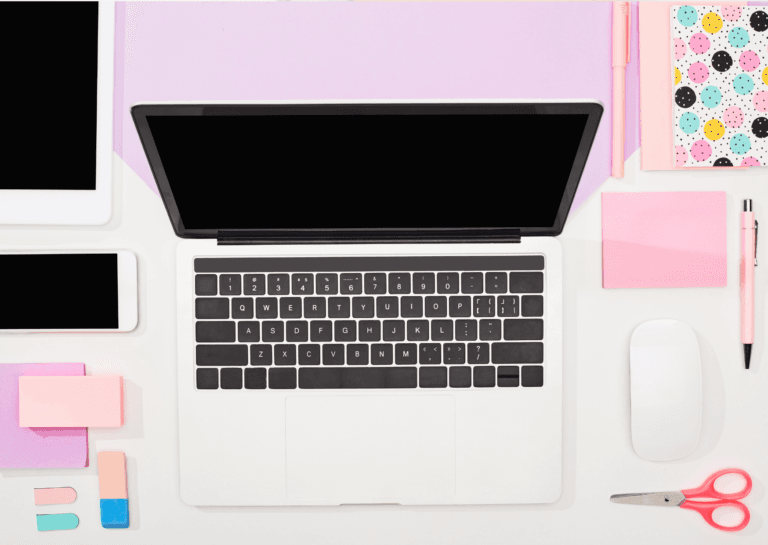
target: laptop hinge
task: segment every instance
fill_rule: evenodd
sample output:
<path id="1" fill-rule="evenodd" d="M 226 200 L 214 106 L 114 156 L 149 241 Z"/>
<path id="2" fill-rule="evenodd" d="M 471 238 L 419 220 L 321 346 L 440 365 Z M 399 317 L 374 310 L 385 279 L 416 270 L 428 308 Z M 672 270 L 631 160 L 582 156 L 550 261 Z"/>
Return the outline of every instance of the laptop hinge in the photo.
<path id="1" fill-rule="evenodd" d="M 246 231 L 228 230 L 219 230 L 217 236 L 217 245 L 265 245 L 288 244 L 340 244 L 405 243 L 519 243 L 521 239 L 520 229 L 464 229 L 466 230 L 416 231 L 394 230 L 355 231 L 306 230 L 250 230 Z"/>

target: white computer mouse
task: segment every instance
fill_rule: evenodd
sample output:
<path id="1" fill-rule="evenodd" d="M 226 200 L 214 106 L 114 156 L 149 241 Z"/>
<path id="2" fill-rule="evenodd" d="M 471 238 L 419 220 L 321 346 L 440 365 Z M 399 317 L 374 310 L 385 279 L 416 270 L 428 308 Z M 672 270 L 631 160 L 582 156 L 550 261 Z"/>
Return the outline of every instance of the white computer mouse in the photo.
<path id="1" fill-rule="evenodd" d="M 688 325 L 676 320 L 663 319 L 644 322 L 633 331 L 630 343 L 631 425 L 632 444 L 637 454 L 645 459 L 653 461 L 669 461 L 684 457 L 691 453 L 698 443 L 701 426 L 702 403 L 701 360 L 696 334 Z"/>

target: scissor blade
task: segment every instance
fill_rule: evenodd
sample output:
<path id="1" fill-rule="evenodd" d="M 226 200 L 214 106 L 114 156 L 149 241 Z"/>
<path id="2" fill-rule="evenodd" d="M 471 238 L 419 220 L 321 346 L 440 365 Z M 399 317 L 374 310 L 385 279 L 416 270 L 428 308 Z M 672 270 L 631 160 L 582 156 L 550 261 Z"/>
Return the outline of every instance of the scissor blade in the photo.
<path id="1" fill-rule="evenodd" d="M 678 506 L 685 501 L 685 496 L 679 492 L 658 492 L 654 493 L 619 494 L 610 496 L 610 502 L 637 505 L 662 506 Z"/>

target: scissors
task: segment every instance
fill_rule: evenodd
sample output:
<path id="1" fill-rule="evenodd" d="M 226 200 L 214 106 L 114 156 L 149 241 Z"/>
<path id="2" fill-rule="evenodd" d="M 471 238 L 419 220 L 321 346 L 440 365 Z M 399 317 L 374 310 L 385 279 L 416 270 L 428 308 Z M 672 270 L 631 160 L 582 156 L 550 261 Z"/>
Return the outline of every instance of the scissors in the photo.
<path id="1" fill-rule="evenodd" d="M 713 474 L 698 488 L 683 490 L 679 492 L 667 492 L 620 494 L 611 496 L 611 502 L 638 505 L 677 507 L 698 511 L 709 525 L 719 530 L 732 532 L 739 531 L 746 527 L 750 520 L 750 513 L 747 507 L 737 500 L 744 498 L 749 494 L 752 488 L 752 480 L 749 474 L 740 469 L 731 468 L 719 471 Z M 744 515 L 741 523 L 735 526 L 724 526 L 717 523 L 713 520 L 713 512 L 722 507 L 732 507 L 738 509 Z M 740 491 L 729 493 L 718 492 L 713 484 L 720 478 L 729 474 L 741 475 L 745 480 L 745 485 Z M 713 501 L 692 501 L 692 499 L 705 499 Z"/>

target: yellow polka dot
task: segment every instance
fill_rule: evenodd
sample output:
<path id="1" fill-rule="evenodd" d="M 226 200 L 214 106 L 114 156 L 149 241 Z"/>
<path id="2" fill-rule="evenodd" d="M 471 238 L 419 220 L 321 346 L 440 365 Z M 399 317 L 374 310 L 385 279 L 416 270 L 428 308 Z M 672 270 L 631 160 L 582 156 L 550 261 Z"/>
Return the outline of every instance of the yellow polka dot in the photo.
<path id="1" fill-rule="evenodd" d="M 703 29 L 711 34 L 717 33 L 721 29 L 723 25 L 722 18 L 714 12 L 710 12 L 702 18 L 702 25 Z"/>
<path id="2" fill-rule="evenodd" d="M 767 67 L 763 70 L 762 75 L 762 80 L 767 86 L 768 84 L 768 67 Z"/>
<path id="3" fill-rule="evenodd" d="M 712 119 L 706 123 L 704 127 L 704 133 L 707 138 L 713 141 L 720 139 L 724 134 L 725 129 L 723 124 L 719 120 L 715 119 Z"/>
<path id="4" fill-rule="evenodd" d="M 675 85 L 678 85 L 681 81 L 681 77 L 682 79 L 681 73 L 677 67 L 675 67 Z M 763 78 L 766 79 L 766 72 L 764 72 Z M 768 67 L 766 67 L 766 71 L 768 71 Z"/>

